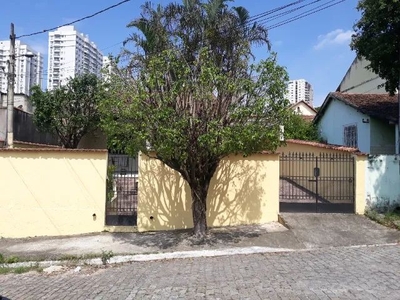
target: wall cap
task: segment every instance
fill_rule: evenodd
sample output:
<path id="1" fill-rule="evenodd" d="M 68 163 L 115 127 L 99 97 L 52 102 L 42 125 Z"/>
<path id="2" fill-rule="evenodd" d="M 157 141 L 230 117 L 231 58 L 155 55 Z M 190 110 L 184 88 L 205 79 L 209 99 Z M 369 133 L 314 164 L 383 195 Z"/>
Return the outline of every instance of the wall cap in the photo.
<path id="1" fill-rule="evenodd" d="M 367 156 L 368 154 L 359 151 L 359 149 L 357 148 L 348 147 L 340 145 L 328 144 L 317 142 L 300 140 L 290 139 L 286 140 L 287 144 L 288 143 L 306 145 L 314 147 L 326 149 L 335 150 L 351 153 L 352 153 L 359 156 Z"/>

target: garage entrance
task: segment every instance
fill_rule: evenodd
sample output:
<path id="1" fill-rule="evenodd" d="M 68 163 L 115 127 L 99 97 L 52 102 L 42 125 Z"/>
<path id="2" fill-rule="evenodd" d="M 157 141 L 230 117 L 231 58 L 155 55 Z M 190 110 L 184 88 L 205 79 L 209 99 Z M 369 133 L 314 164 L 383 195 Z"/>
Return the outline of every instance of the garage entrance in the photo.
<path id="1" fill-rule="evenodd" d="M 351 154 L 343 153 L 321 153 L 317 155 L 313 153 L 289 153 L 280 155 L 280 212 L 290 212 L 351 213 L 355 213 L 355 162 L 354 158 Z"/>

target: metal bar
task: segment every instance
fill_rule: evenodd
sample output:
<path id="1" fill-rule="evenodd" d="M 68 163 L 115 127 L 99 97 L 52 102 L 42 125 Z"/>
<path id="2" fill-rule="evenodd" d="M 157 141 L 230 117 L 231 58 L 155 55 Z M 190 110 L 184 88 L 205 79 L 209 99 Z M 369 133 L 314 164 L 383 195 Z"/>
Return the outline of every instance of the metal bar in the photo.
<path id="1" fill-rule="evenodd" d="M 316 205 L 315 210 L 316 208 L 316 214 L 318 211 L 318 177 L 320 176 L 316 176 L 315 182 L 316 186 L 315 189 L 316 187 Z M 316 164 L 316 168 L 318 168 L 318 156 L 316 156 L 315 159 Z"/>

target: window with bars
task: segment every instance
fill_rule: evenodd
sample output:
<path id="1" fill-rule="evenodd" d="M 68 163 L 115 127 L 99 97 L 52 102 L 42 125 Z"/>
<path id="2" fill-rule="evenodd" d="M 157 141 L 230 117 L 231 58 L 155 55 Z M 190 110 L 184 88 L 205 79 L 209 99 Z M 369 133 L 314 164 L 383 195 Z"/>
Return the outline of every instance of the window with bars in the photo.
<path id="1" fill-rule="evenodd" d="M 350 125 L 344 127 L 344 144 L 345 146 L 357 148 L 358 146 L 357 127 L 357 125 Z"/>

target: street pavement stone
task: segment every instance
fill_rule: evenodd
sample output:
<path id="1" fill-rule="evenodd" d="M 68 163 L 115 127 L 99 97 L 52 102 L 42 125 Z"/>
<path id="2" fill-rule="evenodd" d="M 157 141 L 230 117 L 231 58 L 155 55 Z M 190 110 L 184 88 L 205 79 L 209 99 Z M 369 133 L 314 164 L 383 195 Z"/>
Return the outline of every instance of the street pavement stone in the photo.
<path id="1" fill-rule="evenodd" d="M 67 272 L 55 273 L 50 275 L 42 273 L 10 274 L 0 276 L 0 295 L 10 300 L 27 299 L 170 299 L 290 299 L 296 300 L 319 299 L 400 299 L 400 246 L 384 246 L 322 249 L 318 250 L 217 257 L 140 262 L 98 269 L 83 268 L 81 273 Z"/>

